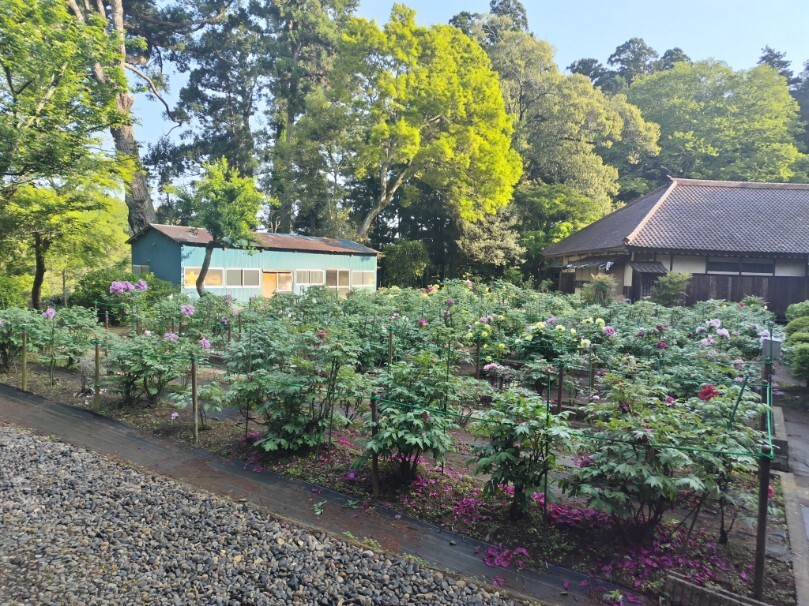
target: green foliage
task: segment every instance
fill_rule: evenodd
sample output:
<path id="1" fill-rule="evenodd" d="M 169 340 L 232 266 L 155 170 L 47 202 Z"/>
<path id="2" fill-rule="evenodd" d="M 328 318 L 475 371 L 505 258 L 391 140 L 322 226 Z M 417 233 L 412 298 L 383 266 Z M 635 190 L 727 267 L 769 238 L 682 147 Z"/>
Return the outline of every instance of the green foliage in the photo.
<path id="1" fill-rule="evenodd" d="M 657 278 L 652 288 L 650 298 L 654 302 L 667 307 L 682 305 L 686 290 L 691 279 L 691 274 L 684 272 L 670 272 Z"/>
<path id="2" fill-rule="evenodd" d="M 89 174 L 115 172 L 118 162 L 112 154 L 100 151 L 98 132 L 122 124 L 123 117 L 115 108 L 116 95 L 125 89 L 126 82 L 122 72 L 118 78 L 112 75 L 101 82 L 92 80 L 88 77 L 96 65 L 110 62 L 119 50 L 121 41 L 116 34 L 107 30 L 102 19 L 92 18 L 82 25 L 69 11 L 67 4 L 57 0 L 30 1 L 7 0 L 0 7 L 0 60 L 5 72 L 0 85 L 0 200 L 18 187 L 44 179 L 53 182 L 60 179 L 81 178 Z"/>
<path id="3" fill-rule="evenodd" d="M 23 275 L 11 276 L 4 276 L 0 275 L 0 309 L 12 307 L 26 307 L 29 301 L 30 295 L 31 283 L 30 279 Z"/>
<path id="4" fill-rule="evenodd" d="M 203 353 L 186 341 L 174 342 L 160 336 L 148 336 L 144 335 L 130 338 L 119 338 L 112 341 L 106 359 L 106 367 L 109 373 L 107 379 L 113 390 L 121 395 L 124 405 L 132 405 L 143 401 L 149 405 L 157 404 L 164 395 L 170 382 L 186 375 L 190 370 L 189 357 L 193 350 L 198 356 Z"/>
<path id="5" fill-rule="evenodd" d="M 422 241 L 403 241 L 386 245 L 382 250 L 382 255 L 380 263 L 380 270 L 384 278 L 384 285 L 389 286 L 410 287 L 422 285 L 429 259 L 425 245 Z"/>
<path id="6" fill-rule="evenodd" d="M 526 178 L 530 183 L 563 184 L 586 198 L 598 208 L 598 218 L 612 210 L 612 198 L 619 193 L 617 163 L 634 165 L 657 154 L 658 128 L 629 103 L 624 95 L 608 96 L 580 74 L 567 75 L 560 73 L 554 59 L 551 45 L 525 32 L 504 32 L 488 50 L 493 67 L 500 75 L 500 83 L 509 113 L 517 116 L 513 144 L 523 157 Z M 579 199 L 570 201 L 581 208 Z"/>
<path id="7" fill-rule="evenodd" d="M 695 178 L 752 181 L 789 181 L 796 177 L 803 157 L 796 144 L 794 133 L 797 125 L 798 109 L 788 90 L 785 79 L 769 66 L 759 66 L 749 70 L 734 71 L 724 63 L 711 60 L 693 63 L 678 62 L 670 69 L 636 79 L 628 90 L 628 99 L 644 112 L 644 116 L 661 126 L 661 152 L 656 161 L 659 172 L 653 179 L 659 183 L 664 183 L 665 173 Z"/>
<path id="8" fill-rule="evenodd" d="M 225 158 L 221 158 L 211 163 L 203 165 L 203 173 L 199 181 L 195 183 L 191 189 L 171 188 L 172 193 L 176 194 L 190 210 L 191 214 L 189 225 L 205 228 L 212 240 L 205 246 L 205 255 L 196 285 L 200 297 L 205 294 L 204 282 L 214 248 L 230 245 L 242 247 L 249 246 L 254 243 L 254 231 L 257 226 L 257 214 L 266 197 L 257 190 L 253 178 L 239 176 L 238 171 L 230 166 Z"/>
<path id="9" fill-rule="evenodd" d="M 809 301 L 804 301 L 799 303 L 795 303 L 788 306 L 785 314 L 787 321 L 791 322 L 791 321 L 801 317 L 809 316 Z"/>
<path id="10" fill-rule="evenodd" d="M 790 370 L 793 377 L 806 380 L 809 386 L 809 343 L 799 343 L 789 349 L 787 356 L 790 364 Z"/>
<path id="11" fill-rule="evenodd" d="M 784 344 L 788 346 L 793 346 L 802 343 L 809 343 L 809 332 L 793 332 L 788 338 Z"/>
<path id="12" fill-rule="evenodd" d="M 345 147 L 322 156 L 343 158 L 340 169 L 346 175 L 360 180 L 371 179 L 375 190 L 372 208 L 360 210 L 359 238 L 366 238 L 375 219 L 391 202 L 402 186 L 416 180 L 442 191 L 449 208 L 465 221 L 474 222 L 507 205 L 521 170 L 520 157 L 510 146 L 511 120 L 505 110 L 496 77 L 483 50 L 455 27 L 439 25 L 428 28 L 416 26 L 414 12 L 402 5 L 394 5 L 389 23 L 383 29 L 364 19 L 351 19 L 345 28 L 332 77 L 333 87 L 326 92 L 329 103 L 311 106 L 333 111 L 340 108 L 344 116 Z M 331 144 L 332 137 L 322 142 L 325 153 Z M 311 120 L 322 120 L 318 113 L 311 113 Z"/>
<path id="13" fill-rule="evenodd" d="M 590 281 L 582 287 L 581 296 L 583 301 L 589 304 L 606 305 L 609 301 L 615 285 L 615 281 L 611 275 L 599 273 L 591 277 Z"/>
<path id="14" fill-rule="evenodd" d="M 134 284 L 140 279 L 144 279 L 148 284 L 148 289 L 139 296 L 145 313 L 150 306 L 169 300 L 169 296 L 177 296 L 178 288 L 168 281 L 155 278 L 153 274 L 142 275 L 132 273 L 128 262 L 122 262 L 114 266 L 95 270 L 87 273 L 79 279 L 71 297 L 71 302 L 75 305 L 91 308 L 98 306 L 100 315 L 109 310 L 111 321 L 122 321 L 129 312 L 129 308 L 120 295 L 114 295 L 110 293 L 110 284 L 115 281 L 129 281 Z"/>
<path id="15" fill-rule="evenodd" d="M 449 417 L 438 413 L 431 413 L 424 408 L 444 408 L 448 400 L 452 400 L 455 378 L 447 374 L 436 357 L 427 352 L 421 352 L 406 362 L 397 362 L 385 368 L 376 383 L 382 390 L 383 398 L 379 404 L 378 433 L 369 438 L 365 446 L 366 452 L 392 458 L 398 463 L 400 478 L 407 483 L 415 479 L 421 453 L 430 452 L 436 461 L 442 461 L 453 442 L 448 431 L 458 426 Z M 366 423 L 371 424 L 369 416 Z"/>
<path id="16" fill-rule="evenodd" d="M 788 337 L 792 336 L 794 333 L 801 332 L 809 332 L 809 316 L 799 316 L 793 320 L 788 323 L 785 328 L 785 331 Z"/>
<path id="17" fill-rule="evenodd" d="M 498 494 L 503 486 L 514 486 L 514 491 L 510 512 L 513 521 L 524 516 L 532 491 L 547 489 L 549 474 L 556 466 L 558 453 L 570 451 L 572 437 L 565 415 L 552 415 L 541 398 L 519 389 L 509 389 L 495 396 L 491 409 L 481 415 L 483 421 L 479 426 L 479 432 L 487 439 L 484 443 L 473 447 L 477 474 L 488 474 L 489 478 L 485 484 L 485 492 L 491 495 Z"/>
<path id="18" fill-rule="evenodd" d="M 45 343 L 44 321 L 40 313 L 14 307 L 0 310 L 0 368 L 7 369 L 16 362 L 22 352 L 23 326 L 28 330 L 28 342 L 27 346 L 30 351 L 36 351 Z"/>

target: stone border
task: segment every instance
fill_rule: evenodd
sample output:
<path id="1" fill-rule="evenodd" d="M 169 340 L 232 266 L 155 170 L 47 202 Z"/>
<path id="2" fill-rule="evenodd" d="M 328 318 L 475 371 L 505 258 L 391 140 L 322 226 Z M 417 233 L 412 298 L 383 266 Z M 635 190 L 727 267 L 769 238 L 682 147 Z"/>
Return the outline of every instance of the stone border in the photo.
<path id="1" fill-rule="evenodd" d="M 801 508 L 801 497 L 809 502 L 809 489 L 800 488 L 796 484 L 792 473 L 780 473 L 792 558 L 792 563 L 798 606 L 809 606 L 809 542 Z"/>

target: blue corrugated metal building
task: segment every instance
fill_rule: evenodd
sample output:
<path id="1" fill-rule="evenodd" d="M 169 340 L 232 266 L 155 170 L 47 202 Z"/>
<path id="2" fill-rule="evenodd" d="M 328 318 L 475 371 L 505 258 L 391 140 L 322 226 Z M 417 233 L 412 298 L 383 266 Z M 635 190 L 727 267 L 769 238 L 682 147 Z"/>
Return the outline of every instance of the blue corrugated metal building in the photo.
<path id="1" fill-rule="evenodd" d="M 255 296 L 271 297 L 276 293 L 300 294 L 309 286 L 322 285 L 344 294 L 351 290 L 376 290 L 377 278 L 377 251 L 354 242 L 343 240 L 284 234 L 255 233 L 256 244 L 253 249 L 231 248 L 214 249 L 205 283 L 206 291 L 219 295 L 228 295 L 245 302 Z M 205 246 L 212 239 L 205 229 L 192 227 L 151 224 L 130 239 L 133 270 L 137 273 L 152 273 L 157 277 L 181 286 L 182 292 L 196 296 L 195 284 L 205 255 Z"/>

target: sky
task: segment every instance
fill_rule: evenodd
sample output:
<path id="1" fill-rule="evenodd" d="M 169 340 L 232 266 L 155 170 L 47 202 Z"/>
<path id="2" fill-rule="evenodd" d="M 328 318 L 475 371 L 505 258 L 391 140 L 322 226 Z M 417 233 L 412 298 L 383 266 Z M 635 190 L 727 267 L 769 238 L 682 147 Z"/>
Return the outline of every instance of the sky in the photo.
<path id="1" fill-rule="evenodd" d="M 617 46 L 633 37 L 640 37 L 661 54 L 668 49 L 679 45 L 693 60 L 714 59 L 725 61 L 736 70 L 754 67 L 765 44 L 786 54 L 796 72 L 800 72 L 803 63 L 809 59 L 809 0 L 679 0 L 664 2 L 657 0 L 523 0 L 531 30 L 537 37 L 548 41 L 555 47 L 557 64 L 563 69 L 578 58 L 592 57 L 604 62 Z M 488 12 L 489 0 L 408 0 L 404 3 L 415 9 L 417 22 L 423 25 L 445 23 L 459 11 Z M 140 144 L 152 143 L 173 125 L 161 119 L 162 106 L 139 95 L 134 110 L 141 123 L 135 127 Z M 358 15 L 376 20 L 381 24 L 387 22 L 393 2 L 389 0 L 361 0 Z M 182 86 L 176 74 L 170 81 L 175 94 Z"/>

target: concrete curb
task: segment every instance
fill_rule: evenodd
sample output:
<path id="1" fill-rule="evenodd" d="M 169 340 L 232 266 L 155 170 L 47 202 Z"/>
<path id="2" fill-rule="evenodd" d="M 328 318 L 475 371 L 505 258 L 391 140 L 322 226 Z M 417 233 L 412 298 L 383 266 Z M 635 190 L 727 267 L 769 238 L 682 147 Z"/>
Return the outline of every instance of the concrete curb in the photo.
<path id="1" fill-rule="evenodd" d="M 809 489 L 800 488 L 796 485 L 793 474 L 780 472 L 790 543 L 790 545 L 798 606 L 809 606 L 809 543 L 800 501 L 809 502 Z"/>

